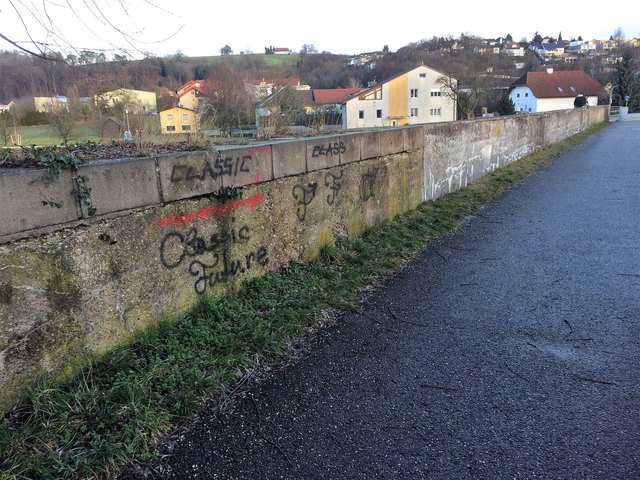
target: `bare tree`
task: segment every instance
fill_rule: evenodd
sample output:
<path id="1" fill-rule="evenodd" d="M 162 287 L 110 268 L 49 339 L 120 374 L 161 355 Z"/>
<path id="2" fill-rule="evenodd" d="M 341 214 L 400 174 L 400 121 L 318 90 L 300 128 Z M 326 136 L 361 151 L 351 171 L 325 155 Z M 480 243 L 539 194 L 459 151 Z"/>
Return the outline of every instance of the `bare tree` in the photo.
<path id="1" fill-rule="evenodd" d="M 56 131 L 62 140 L 62 143 L 66 145 L 74 134 L 75 126 L 75 118 L 73 112 L 69 111 L 66 105 L 53 108 L 47 115 L 50 124 Z"/>
<path id="2" fill-rule="evenodd" d="M 463 63 L 452 65 L 449 75 L 443 75 L 438 79 L 438 83 L 443 87 L 442 94 L 452 99 L 456 103 L 458 119 L 473 119 L 475 115 L 475 109 L 480 99 L 486 81 L 486 77 L 482 76 L 481 72 L 474 68 L 471 68 Z"/>
<path id="3" fill-rule="evenodd" d="M 38 2 L 18 0 L 6 0 L 8 5 L 0 10 L 0 38 L 14 47 L 25 53 L 45 60 L 66 61 L 61 51 L 79 57 L 84 46 L 78 45 L 78 37 L 72 37 L 76 32 L 86 34 L 104 46 L 106 50 L 141 53 L 146 46 L 159 43 L 173 37 L 183 26 L 178 27 L 167 36 L 159 32 L 157 38 L 150 38 L 149 28 L 153 25 L 155 14 L 173 15 L 151 0 L 140 2 L 129 0 L 103 0 L 99 2 L 82 0 L 67 0 L 63 2 L 52 0 L 42 0 Z M 140 24 L 143 18 L 148 24 Z M 119 43 L 113 42 L 112 38 L 117 38 Z M 74 26 L 70 30 L 69 26 L 70 21 Z"/>

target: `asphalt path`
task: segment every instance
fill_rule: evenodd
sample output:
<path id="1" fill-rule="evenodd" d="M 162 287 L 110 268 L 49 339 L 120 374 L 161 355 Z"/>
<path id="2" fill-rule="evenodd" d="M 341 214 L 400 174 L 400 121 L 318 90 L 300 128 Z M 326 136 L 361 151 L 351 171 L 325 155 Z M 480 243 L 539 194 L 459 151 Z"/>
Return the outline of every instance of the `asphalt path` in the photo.
<path id="1" fill-rule="evenodd" d="M 335 325 L 320 332 L 304 357 L 240 396 L 223 413 L 214 408 L 172 444 L 169 466 L 174 479 L 640 479 L 640 122 L 617 122 L 575 146 L 464 222 L 460 228 L 440 239 L 363 301 L 360 313 L 341 316 Z"/>

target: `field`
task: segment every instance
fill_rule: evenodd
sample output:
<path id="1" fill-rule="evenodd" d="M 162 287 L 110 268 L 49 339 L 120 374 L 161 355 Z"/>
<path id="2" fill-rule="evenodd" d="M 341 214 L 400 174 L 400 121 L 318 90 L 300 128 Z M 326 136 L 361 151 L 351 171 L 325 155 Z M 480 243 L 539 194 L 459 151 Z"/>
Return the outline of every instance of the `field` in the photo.
<path id="1" fill-rule="evenodd" d="M 190 63 L 199 64 L 203 64 L 228 63 L 232 64 L 237 63 L 259 62 L 268 66 L 296 66 L 299 56 L 298 54 L 282 55 L 250 54 L 246 55 L 207 56 L 199 57 L 188 57 L 184 59 Z"/>
<path id="2" fill-rule="evenodd" d="M 19 144 L 23 146 L 35 145 L 39 146 L 54 145 L 62 144 L 62 140 L 55 128 L 49 125 L 40 125 L 38 126 L 24 126 L 16 128 L 20 137 Z M 70 140 L 72 143 L 89 141 L 100 142 L 108 142 L 112 140 L 118 140 L 118 137 L 106 136 L 100 136 L 100 130 L 96 122 L 77 122 L 73 130 Z M 146 117 L 144 120 L 144 139 L 156 143 L 166 143 L 169 139 L 159 134 L 159 121 L 158 117 Z M 179 140 L 183 140 L 182 136 L 177 136 Z"/>

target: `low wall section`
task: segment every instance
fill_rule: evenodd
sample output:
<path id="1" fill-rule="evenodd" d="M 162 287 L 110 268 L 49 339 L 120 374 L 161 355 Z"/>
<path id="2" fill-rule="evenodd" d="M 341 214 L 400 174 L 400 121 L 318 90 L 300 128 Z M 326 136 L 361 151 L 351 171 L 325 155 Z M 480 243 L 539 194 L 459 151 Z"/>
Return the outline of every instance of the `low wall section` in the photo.
<path id="1" fill-rule="evenodd" d="M 127 341 L 135 333 L 163 318 L 183 314 L 201 294 L 221 295 L 237 288 L 243 280 L 316 255 L 322 246 L 342 237 L 359 235 L 368 227 L 459 188 L 490 171 L 605 119 L 605 107 L 501 118 L 384 129 L 164 155 L 151 158 L 98 161 L 81 166 L 76 175 L 66 171 L 55 181 L 48 180 L 43 170 L 0 170 L 0 411 L 16 400 L 24 388 L 44 372 L 66 375 L 91 358 Z M 242 187 L 242 196 L 222 202 L 215 196 L 228 187 Z M 76 176 L 80 176 L 90 190 L 91 206 L 82 201 Z"/>

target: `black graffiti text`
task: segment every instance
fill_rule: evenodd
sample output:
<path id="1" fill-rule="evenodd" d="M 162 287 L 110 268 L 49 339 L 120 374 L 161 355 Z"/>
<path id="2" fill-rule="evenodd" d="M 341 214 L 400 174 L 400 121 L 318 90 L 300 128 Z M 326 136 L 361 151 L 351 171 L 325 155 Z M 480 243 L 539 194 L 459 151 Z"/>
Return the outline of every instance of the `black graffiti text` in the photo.
<path id="1" fill-rule="evenodd" d="M 374 168 L 372 169 L 368 169 L 366 173 L 362 175 L 360 183 L 360 197 L 362 201 L 366 201 L 373 197 L 374 197 L 375 190 L 374 189 L 378 173 L 378 168 Z"/>
<path id="2" fill-rule="evenodd" d="M 327 201 L 328 205 L 333 205 L 337 197 L 338 193 L 342 187 L 342 183 L 343 171 L 340 171 L 339 175 L 335 175 L 331 173 L 327 173 L 325 177 L 325 186 L 330 188 L 331 192 L 327 197 Z"/>
<path id="3" fill-rule="evenodd" d="M 306 217 L 307 207 L 315 197 L 317 189 L 317 182 L 310 182 L 307 186 L 301 185 L 297 185 L 293 187 L 292 195 L 297 202 L 298 206 L 296 213 L 299 220 L 303 222 Z"/>
<path id="4" fill-rule="evenodd" d="M 192 260 L 189 266 L 189 272 L 192 276 L 196 277 L 194 287 L 196 293 L 201 294 L 205 292 L 208 288 L 212 288 L 219 284 L 224 284 L 236 277 L 249 271 L 258 265 L 263 267 L 267 265 L 269 260 L 266 247 L 262 246 L 255 250 L 243 256 L 232 258 L 226 248 L 220 253 L 214 254 L 211 263 L 205 263 L 199 260 Z"/>
<path id="5" fill-rule="evenodd" d="M 314 146 L 312 153 L 312 157 L 327 156 L 332 156 L 341 154 L 346 152 L 346 147 L 343 141 L 339 141 L 341 142 L 328 143 L 326 147 L 324 144 Z"/>
<path id="6" fill-rule="evenodd" d="M 214 180 L 220 177 L 227 176 L 237 176 L 240 172 L 247 173 L 251 171 L 251 166 L 253 158 L 248 155 L 240 157 L 219 157 L 214 160 L 203 160 L 202 164 L 198 166 L 190 165 L 174 165 L 172 169 L 170 180 L 173 183 L 190 182 L 196 180 L 203 181 L 209 177 Z"/>
<path id="7" fill-rule="evenodd" d="M 228 244 L 247 243 L 250 239 L 250 228 L 246 225 L 236 228 L 229 228 L 219 232 L 215 232 L 208 236 L 201 236 L 196 228 L 191 228 L 184 233 L 177 231 L 171 232 L 165 235 L 160 244 L 160 259 L 163 266 L 169 269 L 175 268 L 182 264 L 186 258 L 198 257 L 208 253 L 214 256 Z"/>

